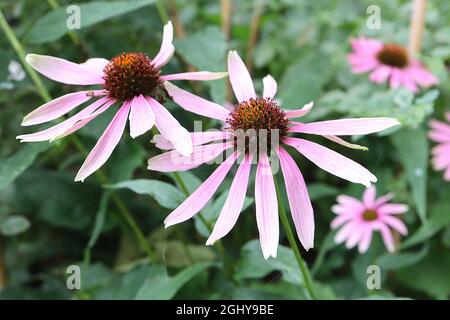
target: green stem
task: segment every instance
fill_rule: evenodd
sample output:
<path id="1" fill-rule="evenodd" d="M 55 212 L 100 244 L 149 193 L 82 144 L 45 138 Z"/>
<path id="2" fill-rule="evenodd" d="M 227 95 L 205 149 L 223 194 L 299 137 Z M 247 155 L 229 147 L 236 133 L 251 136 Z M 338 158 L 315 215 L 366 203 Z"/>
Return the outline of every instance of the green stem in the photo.
<path id="1" fill-rule="evenodd" d="M 35 85 L 39 93 L 45 102 L 49 102 L 52 98 L 43 84 L 39 76 L 28 64 L 25 59 L 25 51 L 9 25 L 0 8 L 0 27 L 4 32 L 15 51 L 23 66 Z M 139 227 L 136 221 L 122 201 L 116 193 L 112 193 L 112 198 L 118 209 L 133 231 L 137 239 L 142 250 L 147 254 L 150 261 L 155 261 L 157 257 L 155 253 L 151 249 L 142 231 Z M 70 135 L 71 140 L 80 152 L 86 155 L 89 153 L 78 137 L 74 135 Z M 106 174 L 101 170 L 96 170 L 96 176 L 102 184 L 111 184 Z"/>
<path id="2" fill-rule="evenodd" d="M 161 0 L 157 0 L 156 2 L 156 6 L 158 11 L 158 13 L 163 23 L 166 24 L 170 19 L 167 11 L 164 6 L 164 5 Z"/>
<path id="3" fill-rule="evenodd" d="M 278 201 L 279 207 L 280 218 L 286 235 L 291 248 L 293 251 L 296 260 L 300 268 L 301 272 L 303 276 L 304 284 L 305 288 L 309 295 L 311 299 L 315 300 L 316 296 L 313 289 L 312 281 L 310 276 L 309 271 L 304 261 L 301 256 L 299 248 L 296 241 L 287 216 L 284 206 L 283 201 L 277 179 L 274 176 L 274 179 Z"/>
<path id="4" fill-rule="evenodd" d="M 25 52 L 23 48 L 12 30 L 3 14 L 3 13 L 0 7 L 0 26 L 10 43 L 13 48 L 16 52 L 18 57 L 26 71 L 34 83 L 41 97 L 46 101 L 50 101 L 51 98 L 39 76 L 28 64 L 25 59 Z"/>

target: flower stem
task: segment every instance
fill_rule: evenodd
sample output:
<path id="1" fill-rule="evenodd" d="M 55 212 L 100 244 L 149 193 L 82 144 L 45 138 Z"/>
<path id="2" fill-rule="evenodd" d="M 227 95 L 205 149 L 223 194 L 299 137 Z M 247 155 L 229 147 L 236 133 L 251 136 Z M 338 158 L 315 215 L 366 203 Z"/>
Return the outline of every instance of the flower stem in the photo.
<path id="1" fill-rule="evenodd" d="M 296 241 L 287 216 L 284 206 L 278 182 L 275 176 L 274 179 L 278 201 L 279 207 L 280 218 L 286 235 L 291 248 L 294 254 L 296 260 L 300 268 L 300 270 L 303 276 L 304 286 L 311 299 L 314 300 L 316 299 L 309 271 L 304 261 L 301 256 L 299 248 Z"/>
<path id="2" fill-rule="evenodd" d="M 164 5 L 161 0 L 157 0 L 156 3 L 156 5 L 160 18 L 164 24 L 168 22 L 169 20 L 169 16 L 164 6 Z"/>
<path id="3" fill-rule="evenodd" d="M 426 10 L 426 6 L 427 0 L 414 0 L 413 5 L 413 11 L 411 17 L 410 25 L 409 46 L 409 54 L 412 56 L 419 54 L 421 49 L 422 37 L 424 27 Z"/>
<path id="4" fill-rule="evenodd" d="M 34 83 L 36 88 L 45 102 L 49 102 L 52 98 L 43 84 L 40 77 L 28 64 L 25 59 L 25 52 L 22 46 L 9 25 L 0 8 L 0 27 L 4 32 L 16 53 L 26 71 Z M 155 253 L 151 249 L 142 231 L 139 227 L 136 221 L 118 195 L 114 192 L 112 192 L 112 198 L 119 211 L 134 233 L 142 250 L 146 253 L 150 261 L 155 261 L 157 257 Z M 74 135 L 70 135 L 70 139 L 76 147 L 82 154 L 87 155 L 88 151 L 79 139 Z M 97 170 L 95 174 L 100 182 L 103 184 L 111 184 L 106 174 L 101 170 Z"/>
<path id="5" fill-rule="evenodd" d="M 46 101 L 50 101 L 51 98 L 37 73 L 28 65 L 25 59 L 25 53 L 23 48 L 19 41 L 12 30 L 3 14 L 0 7 L 0 28 L 2 29 L 14 50 L 16 51 L 17 55 L 23 66 L 26 71 L 34 83 L 38 91 L 42 98 Z"/>
<path id="6" fill-rule="evenodd" d="M 4 288 L 5 287 L 7 282 L 6 273 L 6 269 L 5 265 L 4 256 L 5 251 L 3 245 L 1 235 L 0 237 L 0 290 Z"/>

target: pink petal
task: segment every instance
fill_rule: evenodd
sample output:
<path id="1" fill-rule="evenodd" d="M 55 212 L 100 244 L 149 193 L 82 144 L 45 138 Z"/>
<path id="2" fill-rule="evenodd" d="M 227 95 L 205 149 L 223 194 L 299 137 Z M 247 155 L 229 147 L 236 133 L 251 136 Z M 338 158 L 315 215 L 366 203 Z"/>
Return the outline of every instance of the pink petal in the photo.
<path id="1" fill-rule="evenodd" d="M 313 210 L 305 182 L 300 170 L 290 155 L 281 147 L 277 149 L 277 151 L 279 157 L 283 175 L 292 217 L 294 222 L 299 239 L 305 249 L 308 250 L 314 247 L 314 227 L 315 229 Z"/>
<path id="2" fill-rule="evenodd" d="M 287 118 L 297 118 L 302 117 L 306 115 L 312 110 L 314 103 L 313 101 L 312 101 L 307 104 L 304 105 L 301 109 L 293 110 L 284 110 L 285 113 Z"/>
<path id="3" fill-rule="evenodd" d="M 151 170 L 163 172 L 186 171 L 197 167 L 202 164 L 212 160 L 217 157 L 227 149 L 233 146 L 235 142 L 223 143 L 211 144 L 203 146 L 197 146 L 193 147 L 193 153 L 186 157 L 181 155 L 175 150 L 170 151 L 156 156 L 148 160 L 148 169 Z"/>
<path id="4" fill-rule="evenodd" d="M 358 208 L 364 208 L 362 202 L 355 198 L 350 196 L 344 195 L 339 195 L 337 198 L 338 203 L 342 204 L 343 205 Z"/>
<path id="5" fill-rule="evenodd" d="M 191 154 L 193 150 L 192 141 L 188 131 L 183 127 L 180 124 L 170 113 L 167 109 L 154 99 L 147 96 L 146 98 L 152 109 L 154 113 L 156 121 L 156 126 L 162 135 L 173 144 L 175 149 L 183 156 L 187 156 Z"/>
<path id="6" fill-rule="evenodd" d="M 402 74 L 402 85 L 411 92 L 414 93 L 418 92 L 419 91 L 418 87 L 414 81 L 414 78 L 409 74 L 411 73 L 407 71 L 409 70 L 405 70 Z"/>
<path id="7" fill-rule="evenodd" d="M 260 236 L 261 246 L 264 258 L 267 259 L 271 256 L 276 258 L 279 238 L 278 206 L 276 192 L 272 173 L 267 155 L 265 153 L 261 153 L 258 163 L 255 181 L 255 200 L 257 224 Z"/>
<path id="8" fill-rule="evenodd" d="M 29 142 L 46 141 L 54 139 L 65 133 L 66 131 L 70 129 L 79 121 L 87 117 L 104 104 L 110 99 L 106 97 L 104 97 L 89 105 L 73 116 L 58 124 L 42 131 L 30 134 L 21 135 L 16 138 L 24 142 Z"/>
<path id="9" fill-rule="evenodd" d="M 357 222 L 353 221 L 351 221 L 343 226 L 336 234 L 334 239 L 335 241 L 335 243 L 339 244 L 345 241 L 350 235 L 358 226 Z"/>
<path id="10" fill-rule="evenodd" d="M 101 167 L 108 159 L 119 142 L 125 128 L 130 108 L 130 103 L 125 103 L 116 114 L 86 159 L 76 176 L 75 181 L 83 181 L 90 175 Z"/>
<path id="11" fill-rule="evenodd" d="M 399 219 L 393 216 L 387 215 L 385 215 L 380 219 L 392 228 L 397 231 L 402 235 L 404 235 L 404 236 L 408 234 L 408 231 L 406 225 Z"/>
<path id="12" fill-rule="evenodd" d="M 153 60 L 154 66 L 159 69 L 160 68 L 167 64 L 172 57 L 173 57 L 175 50 L 175 48 L 172 43 L 173 41 L 173 27 L 171 22 L 169 21 L 164 27 L 163 32 L 163 36 L 162 43 L 160 49 L 158 53 Z"/>
<path id="13" fill-rule="evenodd" d="M 229 131 L 207 131 L 205 132 L 191 132 L 190 135 L 192 140 L 193 146 L 196 146 L 206 144 L 210 142 L 230 139 L 231 135 Z M 160 135 L 155 135 L 153 138 L 152 143 L 155 143 L 156 147 L 163 150 L 171 150 L 174 148 L 171 142 L 167 140 L 167 139 Z"/>
<path id="14" fill-rule="evenodd" d="M 370 245 L 372 238 L 372 233 L 373 231 L 369 228 L 367 228 L 364 232 L 362 236 L 361 235 L 361 240 L 359 241 L 358 250 L 361 253 L 363 253 L 367 251 Z"/>
<path id="15" fill-rule="evenodd" d="M 428 133 L 428 137 L 433 141 L 439 143 L 445 143 L 450 142 L 450 135 L 445 134 L 437 131 L 431 131 Z"/>
<path id="16" fill-rule="evenodd" d="M 189 72 L 181 73 L 166 75 L 161 76 L 160 79 L 164 81 L 175 80 L 195 80 L 193 81 L 215 80 L 223 78 L 227 76 L 227 72 L 215 72 L 201 71 L 199 72 Z"/>
<path id="17" fill-rule="evenodd" d="M 423 87 L 429 87 L 438 83 L 439 81 L 437 77 L 436 77 L 422 66 L 418 67 L 412 67 L 408 70 L 411 72 L 409 72 L 414 81 L 416 82 Z"/>
<path id="18" fill-rule="evenodd" d="M 175 224 L 188 220 L 200 211 L 212 197 L 233 165 L 238 156 L 238 155 L 235 151 L 231 156 L 220 165 L 193 193 L 164 220 L 164 223 L 166 228 Z"/>
<path id="19" fill-rule="evenodd" d="M 134 97 L 131 103 L 131 108 L 129 117 L 130 125 L 130 137 L 135 138 L 143 134 L 149 130 L 154 126 L 155 122 L 155 116 L 149 104 L 142 94 L 138 96 Z"/>
<path id="20" fill-rule="evenodd" d="M 403 204 L 394 204 L 388 203 L 379 207 L 377 211 L 380 214 L 386 215 L 397 214 L 402 214 L 408 211 L 408 206 Z"/>
<path id="21" fill-rule="evenodd" d="M 393 118 L 375 117 L 377 118 L 366 118 L 344 119 L 325 121 L 315 122 L 295 125 L 290 127 L 289 131 L 294 132 L 321 135 L 363 135 L 381 131 L 399 124 L 397 120 Z"/>
<path id="22" fill-rule="evenodd" d="M 401 85 L 402 81 L 402 70 L 397 68 L 392 68 L 392 70 L 390 78 L 390 87 L 394 89 L 399 87 Z"/>
<path id="23" fill-rule="evenodd" d="M 61 116 L 66 114 L 78 106 L 82 104 L 92 98 L 91 92 L 95 95 L 99 95 L 103 93 L 103 90 L 98 90 L 92 91 L 84 91 L 72 93 L 62 96 L 51 101 L 41 106 L 30 113 L 24 117 L 22 124 L 23 126 L 27 126 L 39 124 L 47 122 L 56 119 Z"/>
<path id="24" fill-rule="evenodd" d="M 368 149 L 367 147 L 356 144 L 353 144 L 346 141 L 342 139 L 337 136 L 329 135 L 324 135 L 323 137 L 329 140 L 344 146 L 348 148 L 359 150 L 367 151 Z"/>
<path id="25" fill-rule="evenodd" d="M 101 58 L 91 58 L 86 61 L 85 62 L 80 64 L 80 66 L 91 72 L 95 73 L 102 77 L 103 77 L 104 73 L 104 69 L 109 62 L 107 59 Z"/>
<path id="26" fill-rule="evenodd" d="M 391 230 L 384 224 L 380 222 L 380 223 L 377 224 L 377 228 L 380 232 L 384 243 L 389 252 L 391 252 L 391 253 L 395 251 L 395 245 Z"/>
<path id="27" fill-rule="evenodd" d="M 229 117 L 230 111 L 223 107 L 217 104 L 197 96 L 186 91 L 176 86 L 169 82 L 165 82 L 165 86 L 170 95 L 172 96 L 174 101 L 184 109 L 191 112 L 207 117 L 224 121 Z"/>
<path id="28" fill-rule="evenodd" d="M 363 202 L 364 206 L 368 209 L 373 209 L 375 208 L 376 192 L 376 188 L 372 185 L 364 191 L 363 196 Z"/>
<path id="29" fill-rule="evenodd" d="M 386 81 L 389 77 L 391 73 L 392 69 L 391 67 L 384 65 L 379 65 L 379 66 L 375 68 L 375 69 L 370 75 L 369 79 L 374 82 L 377 83 L 382 83 Z"/>
<path id="30" fill-rule="evenodd" d="M 263 87 L 264 85 L 263 93 L 263 97 L 266 98 L 273 99 L 277 91 L 277 84 L 275 80 L 271 75 L 267 75 L 267 76 L 263 78 Z"/>
<path id="31" fill-rule="evenodd" d="M 354 219 L 354 215 L 350 214 L 340 214 L 333 219 L 331 223 L 331 229 L 333 229 L 333 230 L 338 228 L 344 224 Z"/>
<path id="32" fill-rule="evenodd" d="M 103 84 L 104 80 L 100 74 L 87 70 L 87 68 L 80 65 L 60 58 L 45 55 L 27 54 L 26 59 L 27 63 L 34 68 L 34 69 L 48 78 L 61 83 L 76 85 L 86 85 Z"/>
<path id="33" fill-rule="evenodd" d="M 211 245 L 216 241 L 228 234 L 235 224 L 236 223 L 243 206 L 248 183 L 252 160 L 252 157 L 247 155 L 243 160 L 239 166 L 224 205 L 216 222 L 212 233 L 205 244 Z"/>
<path id="34" fill-rule="evenodd" d="M 429 124 L 432 129 L 434 129 L 435 132 L 443 134 L 448 137 L 449 141 L 450 139 L 450 125 L 449 125 L 446 123 L 440 121 L 434 120 L 430 120 Z"/>
<path id="35" fill-rule="evenodd" d="M 239 102 L 247 101 L 252 98 L 256 98 L 256 95 L 251 77 L 244 63 L 236 51 L 230 51 L 228 55 L 228 69 L 230 81 L 234 92 L 236 97 Z"/>
<path id="36" fill-rule="evenodd" d="M 318 144 L 299 138 L 285 138 L 283 142 L 297 149 L 302 154 L 311 161 L 324 170 L 346 180 L 356 183 L 360 183 L 368 187 L 370 186 L 371 182 L 375 182 L 377 181 L 376 177 L 361 165 L 341 155 L 336 152 Z"/>
<path id="37" fill-rule="evenodd" d="M 348 249 L 353 248 L 361 239 L 365 231 L 366 227 L 364 227 L 361 223 L 357 228 L 355 227 L 354 229 L 347 239 L 346 244 L 345 244 Z"/>
<path id="38" fill-rule="evenodd" d="M 375 208 L 379 208 L 382 205 L 386 203 L 391 200 L 394 196 L 394 194 L 393 193 L 389 193 L 385 195 L 380 197 L 381 198 L 376 199 L 375 204 Z"/>
<path id="39" fill-rule="evenodd" d="M 356 52 L 357 52 L 368 55 L 369 54 L 375 55 L 383 46 L 382 42 L 376 39 L 367 38 L 363 37 L 358 37 L 360 38 L 355 38 L 351 39 L 351 43 L 352 49 Z"/>

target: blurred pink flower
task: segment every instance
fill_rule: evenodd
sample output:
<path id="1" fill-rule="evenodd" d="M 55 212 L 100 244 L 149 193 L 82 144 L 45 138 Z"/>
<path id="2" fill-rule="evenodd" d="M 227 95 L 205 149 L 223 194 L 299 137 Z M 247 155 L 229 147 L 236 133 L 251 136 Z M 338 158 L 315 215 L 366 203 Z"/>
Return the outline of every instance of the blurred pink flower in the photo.
<path id="1" fill-rule="evenodd" d="M 194 147 L 191 157 L 184 157 L 174 150 L 171 142 L 161 136 L 155 136 L 153 141 L 160 149 L 171 150 L 148 160 L 148 169 L 166 172 L 189 170 L 214 159 L 226 151 L 232 154 L 206 179 L 207 180 L 164 220 L 166 227 L 188 220 L 200 211 L 212 197 L 239 156 L 243 156 L 231 185 L 227 198 L 212 232 L 206 244 L 210 245 L 227 234 L 234 227 L 243 206 L 253 160 L 257 163 L 255 185 L 256 218 L 264 258 L 276 256 L 279 237 L 278 204 L 273 174 L 268 155 L 270 150 L 275 151 L 280 162 L 292 216 L 300 242 L 306 250 L 313 248 L 314 236 L 314 223 L 313 210 L 304 179 L 296 163 L 284 147 L 291 146 L 322 169 L 344 179 L 367 186 L 376 181 L 376 177 L 361 165 L 319 144 L 299 138 L 287 137 L 292 133 L 320 135 L 339 144 L 361 149 L 362 147 L 345 142 L 337 135 L 362 135 L 380 131 L 398 124 L 397 120 L 390 118 L 374 118 L 346 119 L 317 122 L 305 124 L 289 120 L 305 116 L 311 109 L 313 104 L 309 103 L 300 109 L 283 111 L 273 99 L 277 90 L 276 81 L 269 75 L 263 79 L 264 88 L 262 98 L 256 95 L 251 77 L 242 60 L 234 50 L 228 54 L 228 68 L 230 80 L 238 103 L 231 112 L 224 107 L 189 93 L 171 84 L 166 86 L 168 91 L 183 108 L 221 121 L 228 129 L 221 131 L 191 133 Z M 245 136 L 251 129 L 256 133 L 253 137 L 258 148 L 252 150 Z M 278 143 L 276 132 L 283 146 L 274 143 Z M 259 135 L 268 128 L 267 135 Z M 245 142 L 243 146 L 238 141 Z"/>
<path id="2" fill-rule="evenodd" d="M 376 196 L 376 188 L 373 185 L 364 191 L 363 197 L 362 201 L 346 195 L 341 195 L 337 197 L 338 204 L 334 205 L 331 210 L 338 216 L 332 220 L 331 229 L 341 228 L 337 233 L 335 237 L 335 242 L 339 244 L 346 241 L 346 247 L 350 249 L 357 245 L 360 253 L 366 252 L 370 245 L 374 231 L 379 231 L 385 245 L 389 252 L 393 252 L 395 248 L 392 229 L 397 230 L 401 235 L 406 235 L 408 231 L 404 223 L 395 215 L 402 214 L 409 210 L 407 205 L 388 203 L 393 198 L 393 194 L 387 194 L 377 199 Z"/>
<path id="3" fill-rule="evenodd" d="M 116 103 L 122 104 L 119 109 L 76 175 L 75 181 L 82 181 L 102 166 L 108 159 L 119 142 L 129 117 L 130 129 L 130 137 L 135 138 L 145 133 L 155 125 L 164 137 L 173 143 L 176 149 L 183 155 L 189 155 L 192 151 L 192 144 L 189 134 L 161 103 L 169 97 L 165 86 L 168 80 L 212 80 L 225 77 L 227 73 L 199 72 L 191 72 L 165 75 L 161 75 L 161 68 L 168 63 L 175 51 L 173 44 L 173 28 L 171 22 L 165 24 L 161 47 L 159 52 L 152 60 L 144 53 L 122 53 L 109 61 L 102 58 L 92 58 L 81 64 L 75 63 L 56 57 L 32 54 L 27 55 L 26 60 L 33 68 L 50 79 L 61 83 L 73 85 L 101 85 L 104 89 L 96 90 L 86 90 L 68 94 L 53 100 L 43 105 L 26 116 L 23 121 L 22 126 L 29 126 L 49 122 L 68 113 L 85 102 L 98 98 L 97 100 L 66 120 L 43 131 L 17 136 L 23 142 L 52 141 L 77 131 Z"/>
<path id="4" fill-rule="evenodd" d="M 435 170 L 444 170 L 444 181 L 450 181 L 450 125 L 446 123 L 435 120 L 431 120 L 429 124 L 430 124 L 431 130 L 429 133 L 429 138 L 434 142 L 438 143 L 432 150 L 433 157 L 432 161 Z M 450 122 L 450 112 L 445 113 L 446 121 Z"/>
<path id="5" fill-rule="evenodd" d="M 351 43 L 353 51 L 347 56 L 353 73 L 360 73 L 371 72 L 369 79 L 376 83 L 382 83 L 388 81 L 391 88 L 396 88 L 402 86 L 414 93 L 419 91 L 418 86 L 429 87 L 438 83 L 438 79 L 430 72 L 426 69 L 420 61 L 409 55 L 405 48 L 394 43 L 388 43 L 384 44 L 379 40 L 360 37 L 362 38 L 352 39 Z"/>

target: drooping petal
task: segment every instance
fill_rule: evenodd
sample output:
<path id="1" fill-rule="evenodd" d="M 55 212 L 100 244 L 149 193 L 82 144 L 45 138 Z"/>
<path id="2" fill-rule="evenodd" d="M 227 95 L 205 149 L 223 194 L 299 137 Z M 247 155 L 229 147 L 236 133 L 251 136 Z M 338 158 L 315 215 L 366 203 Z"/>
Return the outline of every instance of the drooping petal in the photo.
<path id="1" fill-rule="evenodd" d="M 212 160 L 217 157 L 227 149 L 233 147 L 233 142 L 211 144 L 203 146 L 194 146 L 192 154 L 188 156 L 182 156 L 175 150 L 169 151 L 149 159 L 148 164 L 148 169 L 151 170 L 163 172 L 186 171 L 197 167 L 202 164 Z"/>
<path id="2" fill-rule="evenodd" d="M 229 74 L 226 72 L 217 72 L 202 71 L 198 72 L 190 72 L 180 73 L 167 75 L 163 75 L 159 78 L 164 81 L 177 80 L 187 80 L 200 81 L 215 80 L 223 78 L 227 76 Z"/>
<path id="3" fill-rule="evenodd" d="M 395 118 L 389 118 L 380 117 L 376 118 L 367 118 L 345 119 L 315 122 L 303 124 L 300 124 L 290 127 L 289 131 L 294 132 L 321 135 L 363 135 L 378 132 L 397 125 L 400 124 Z"/>
<path id="4" fill-rule="evenodd" d="M 119 142 L 125 128 L 130 108 L 130 103 L 124 103 L 122 107 L 118 111 L 88 156 L 78 172 L 74 181 L 83 181 L 90 175 L 101 167 L 108 159 Z"/>
<path id="5" fill-rule="evenodd" d="M 104 80 L 101 75 L 98 74 L 89 70 L 84 66 L 59 58 L 50 56 L 33 54 L 27 54 L 26 59 L 27 63 L 31 65 L 35 70 L 52 80 L 62 83 L 76 85 L 88 85 L 103 84 Z"/>
<path id="6" fill-rule="evenodd" d="M 392 68 L 390 79 L 390 87 L 394 89 L 399 87 L 401 85 L 402 81 L 402 72 L 400 69 L 396 68 Z"/>
<path id="7" fill-rule="evenodd" d="M 188 131 L 183 127 L 180 124 L 170 113 L 167 109 L 154 99 L 150 97 L 146 97 L 146 98 L 152 109 L 154 113 L 156 121 L 156 125 L 161 134 L 162 135 L 173 144 L 175 149 L 183 156 L 187 156 L 191 154 L 193 150 L 192 141 Z"/>
<path id="8" fill-rule="evenodd" d="M 166 228 L 175 224 L 188 220 L 200 211 L 204 207 L 214 194 L 218 188 L 233 165 L 238 155 L 235 151 L 231 156 L 224 161 L 185 201 L 173 211 L 169 215 L 164 221 L 165 226 Z"/>
<path id="9" fill-rule="evenodd" d="M 279 238 L 278 202 L 277 201 L 276 191 L 268 157 L 265 153 L 261 153 L 258 163 L 255 181 L 255 200 L 257 224 L 259 232 L 261 246 L 264 258 L 267 259 L 271 256 L 276 258 Z"/>
<path id="10" fill-rule="evenodd" d="M 350 221 L 350 222 L 344 225 L 336 234 L 334 239 L 337 244 L 343 243 L 358 226 L 358 224 L 354 221 Z"/>
<path id="11" fill-rule="evenodd" d="M 331 229 L 336 229 L 343 225 L 344 224 L 350 221 L 354 218 L 354 215 L 352 214 L 340 214 L 332 220 L 331 225 Z"/>
<path id="12" fill-rule="evenodd" d="M 90 105 L 86 107 L 73 116 L 60 123 L 56 125 L 41 131 L 29 134 L 21 135 L 17 136 L 17 139 L 19 139 L 23 142 L 28 142 L 49 141 L 54 139 L 65 133 L 66 131 L 70 129 L 79 121 L 87 117 L 99 108 L 109 100 L 109 98 L 103 97 L 98 100 Z"/>
<path id="13" fill-rule="evenodd" d="M 380 232 L 384 243 L 389 252 L 391 252 L 391 253 L 395 251 L 395 245 L 391 230 L 384 224 L 380 222 L 380 223 L 377 224 L 377 228 Z"/>
<path id="14" fill-rule="evenodd" d="M 224 121 L 229 117 L 230 111 L 223 107 L 217 104 L 197 96 L 186 91 L 180 88 L 169 82 L 165 82 L 165 86 L 168 92 L 173 98 L 174 101 L 184 109 L 191 112 L 207 117 Z"/>
<path id="15" fill-rule="evenodd" d="M 252 98 L 256 98 L 256 95 L 251 77 L 244 63 L 236 51 L 230 51 L 228 55 L 228 71 L 231 84 L 236 97 L 239 102 L 247 101 Z"/>
<path id="16" fill-rule="evenodd" d="M 93 72 L 103 77 L 104 73 L 104 69 L 109 62 L 107 59 L 101 58 L 91 58 L 82 63 L 80 63 L 80 66 L 91 72 Z"/>
<path id="17" fill-rule="evenodd" d="M 372 238 L 372 233 L 373 231 L 369 228 L 367 228 L 364 232 L 362 236 L 360 242 L 359 240 L 358 251 L 361 253 L 363 253 L 367 251 L 370 245 Z"/>
<path id="18" fill-rule="evenodd" d="M 437 77 L 436 77 L 430 72 L 423 67 L 423 66 L 419 65 L 419 66 L 412 67 L 409 69 L 409 73 L 413 80 L 421 86 L 424 87 L 429 87 L 438 83 L 439 81 Z"/>
<path id="19" fill-rule="evenodd" d="M 401 220 L 396 217 L 388 215 L 385 215 L 381 217 L 381 220 L 398 232 L 402 235 L 404 235 L 404 236 L 408 234 L 408 231 L 406 226 Z"/>
<path id="20" fill-rule="evenodd" d="M 160 68 L 167 64 L 174 54 L 175 48 L 172 43 L 173 41 L 173 26 L 170 20 L 164 27 L 163 32 L 163 37 L 161 46 L 158 54 L 154 57 L 153 61 L 155 68 Z"/>
<path id="21" fill-rule="evenodd" d="M 346 243 L 345 244 L 348 249 L 353 248 L 361 239 L 365 231 L 366 226 L 365 228 L 361 223 L 357 228 L 354 229 L 347 239 Z"/>
<path id="22" fill-rule="evenodd" d="M 384 65 L 379 65 L 379 66 L 375 68 L 375 69 L 370 75 L 369 79 L 374 82 L 377 83 L 382 83 L 386 81 L 389 77 L 391 73 L 392 69 L 390 66 Z"/>
<path id="23" fill-rule="evenodd" d="M 277 90 L 277 84 L 275 80 L 271 75 L 267 75 L 267 76 L 263 78 L 263 97 L 273 99 L 276 94 Z"/>
<path id="24" fill-rule="evenodd" d="M 109 109 L 109 107 L 115 103 L 117 101 L 113 100 L 109 100 L 99 108 L 87 116 L 80 119 L 71 127 L 59 135 L 51 139 L 50 142 L 52 142 L 57 139 L 60 139 L 71 134 L 72 133 L 77 131 L 86 125 L 92 120 L 104 112 Z"/>
<path id="25" fill-rule="evenodd" d="M 382 205 L 386 203 L 391 200 L 394 196 L 394 194 L 393 193 L 389 193 L 385 195 L 384 195 L 377 199 L 376 198 L 375 204 L 375 208 L 379 208 Z"/>
<path id="26" fill-rule="evenodd" d="M 251 167 L 252 157 L 247 155 L 240 164 L 233 181 L 231 187 L 224 205 L 215 224 L 213 231 L 206 243 L 207 245 L 211 245 L 216 241 L 228 234 L 235 224 L 236 223 L 244 203 Z"/>
<path id="27" fill-rule="evenodd" d="M 329 140 L 344 146 L 353 149 L 367 151 L 368 149 L 367 147 L 356 144 L 353 144 L 346 141 L 342 139 L 337 136 L 329 135 L 324 135 L 323 137 Z"/>
<path id="28" fill-rule="evenodd" d="M 375 209 L 376 192 L 376 188 L 372 185 L 364 191 L 363 196 L 363 202 L 364 206 L 368 209 Z"/>
<path id="29" fill-rule="evenodd" d="M 206 131 L 204 132 L 191 132 L 190 135 L 192 140 L 193 146 L 196 146 L 206 144 L 210 142 L 223 140 L 227 140 L 231 137 L 231 133 L 228 131 Z M 174 149 L 173 144 L 161 135 L 155 135 L 151 142 L 154 143 L 157 148 L 164 150 L 170 150 Z"/>
<path id="30" fill-rule="evenodd" d="M 402 214 L 408 211 L 409 209 L 407 205 L 401 204 L 399 204 L 387 203 L 382 205 L 377 209 L 378 213 L 383 214 L 389 215 L 394 214 Z"/>
<path id="31" fill-rule="evenodd" d="M 305 249 L 308 250 L 314 246 L 314 227 L 315 229 L 313 210 L 305 182 L 300 170 L 292 158 L 287 151 L 280 147 L 277 151 L 279 157 L 291 211 L 292 218 L 294 222 L 299 239 Z"/>
<path id="32" fill-rule="evenodd" d="M 131 108 L 129 117 L 130 125 L 130 137 L 135 138 L 143 134 L 149 130 L 154 126 L 155 122 L 155 116 L 152 109 L 146 99 L 141 95 L 134 97 L 131 103 Z"/>
<path id="33" fill-rule="evenodd" d="M 297 149 L 302 154 L 311 161 L 324 170 L 339 177 L 355 183 L 360 183 L 367 187 L 369 187 L 371 183 L 377 181 L 376 177 L 365 168 L 352 160 L 345 157 L 336 152 L 318 144 L 299 138 L 285 138 L 283 142 Z"/>
<path id="34" fill-rule="evenodd" d="M 302 117 L 306 115 L 312 110 L 314 103 L 315 102 L 311 101 L 303 106 L 301 109 L 293 110 L 284 110 L 287 118 L 297 118 Z"/>
<path id="35" fill-rule="evenodd" d="M 22 126 L 27 126 L 39 124 L 51 121 L 57 118 L 66 114 L 78 106 L 82 104 L 92 98 L 91 92 L 91 91 L 82 91 L 78 92 L 72 93 L 59 97 L 41 106 L 30 113 L 23 118 Z M 99 95 L 104 92 L 101 90 L 92 91 L 93 95 Z"/>

